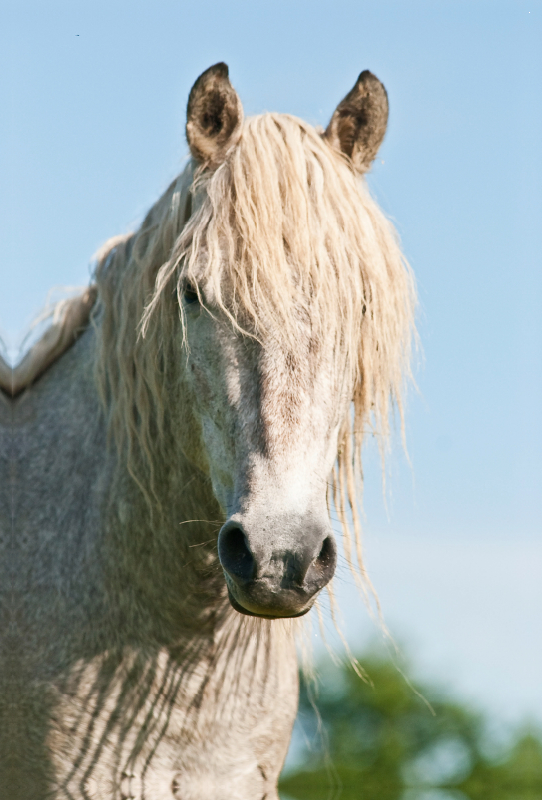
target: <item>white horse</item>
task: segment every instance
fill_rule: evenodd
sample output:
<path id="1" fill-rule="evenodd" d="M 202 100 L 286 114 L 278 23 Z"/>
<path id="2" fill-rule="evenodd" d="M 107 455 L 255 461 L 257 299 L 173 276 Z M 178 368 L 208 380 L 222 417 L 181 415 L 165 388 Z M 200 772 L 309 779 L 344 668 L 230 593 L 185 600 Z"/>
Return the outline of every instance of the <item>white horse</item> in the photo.
<path id="1" fill-rule="evenodd" d="M 188 101 L 187 134 L 192 160 L 150 211 L 137 233 L 108 242 L 99 256 L 94 285 L 83 296 L 60 306 L 49 331 L 15 370 L 0 369 L 0 531 L 0 681 L 0 787 L 8 800 L 86 798 L 220 800 L 277 798 L 277 780 L 286 753 L 297 706 L 297 668 L 292 618 L 306 614 L 335 571 L 336 547 L 328 514 L 333 501 L 345 529 L 351 514 L 357 534 L 356 480 L 364 431 L 369 424 L 385 439 L 391 401 L 401 406 L 402 381 L 408 372 L 415 289 L 392 228 L 369 195 L 363 178 L 385 134 L 388 110 L 385 88 L 370 72 L 363 72 L 323 132 L 289 115 L 267 114 L 246 120 L 224 64 L 217 64 L 197 79 Z"/>

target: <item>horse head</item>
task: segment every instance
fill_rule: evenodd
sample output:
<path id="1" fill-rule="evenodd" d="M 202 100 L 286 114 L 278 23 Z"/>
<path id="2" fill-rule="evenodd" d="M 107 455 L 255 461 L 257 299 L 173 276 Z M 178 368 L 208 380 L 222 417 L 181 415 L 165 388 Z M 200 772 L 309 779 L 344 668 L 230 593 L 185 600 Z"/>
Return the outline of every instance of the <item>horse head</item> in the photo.
<path id="1" fill-rule="evenodd" d="M 361 264 L 349 263 L 349 224 L 343 209 L 349 198 L 325 183 L 340 176 L 351 192 L 375 156 L 385 132 L 388 110 L 386 90 L 370 72 L 363 72 L 347 97 L 340 103 L 323 135 L 296 119 L 272 114 L 244 122 L 241 102 L 229 80 L 227 66 L 219 63 L 202 74 L 192 88 L 188 102 L 186 131 L 191 152 L 199 167 L 193 194 L 199 218 L 193 225 L 191 249 L 184 257 L 180 286 L 187 357 L 183 380 L 196 415 L 198 460 L 205 461 L 216 497 L 227 519 L 218 536 L 218 551 L 232 605 L 241 613 L 266 617 L 290 617 L 305 614 L 336 571 L 337 549 L 330 521 L 328 483 L 359 374 L 357 360 L 368 299 Z"/>

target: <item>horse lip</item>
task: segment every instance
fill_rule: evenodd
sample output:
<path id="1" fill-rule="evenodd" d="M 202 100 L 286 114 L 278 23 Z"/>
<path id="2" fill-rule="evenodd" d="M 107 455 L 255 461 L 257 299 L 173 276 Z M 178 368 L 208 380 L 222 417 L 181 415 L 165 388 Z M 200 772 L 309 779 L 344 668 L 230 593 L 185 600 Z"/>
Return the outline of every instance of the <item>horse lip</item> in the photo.
<path id="1" fill-rule="evenodd" d="M 288 614 L 273 614 L 257 613 L 249 610 L 243 606 L 241 604 L 235 597 L 229 585 L 227 585 L 229 601 L 232 606 L 237 612 L 247 616 L 272 620 L 276 619 L 295 618 L 301 617 L 308 613 L 312 606 L 312 603 L 300 612 Z"/>

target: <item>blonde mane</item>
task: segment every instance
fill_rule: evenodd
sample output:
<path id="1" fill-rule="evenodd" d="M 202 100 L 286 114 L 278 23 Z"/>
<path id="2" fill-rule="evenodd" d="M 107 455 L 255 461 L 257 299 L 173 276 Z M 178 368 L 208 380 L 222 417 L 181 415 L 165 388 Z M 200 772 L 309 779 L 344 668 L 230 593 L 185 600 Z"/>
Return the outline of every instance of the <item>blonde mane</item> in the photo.
<path id="1" fill-rule="evenodd" d="M 310 320 L 314 343 L 333 336 L 337 352 L 347 365 L 354 382 L 353 409 L 344 419 L 330 494 L 343 528 L 347 558 L 353 562 L 347 512 L 351 511 L 359 571 L 364 575 L 357 499 L 361 476 L 361 445 L 367 429 L 378 435 L 382 453 L 389 435 L 392 406 L 398 410 L 402 428 L 404 383 L 410 375 L 411 342 L 414 330 L 415 287 L 409 267 L 403 257 L 393 228 L 373 200 L 363 179 L 356 174 L 347 158 L 331 148 L 313 127 L 290 115 L 266 114 L 245 120 L 240 141 L 214 172 L 200 172 L 192 161 L 152 208 L 137 233 L 106 245 L 100 255 L 96 279 L 103 307 L 97 375 L 117 446 L 127 455 L 130 472 L 151 500 L 158 483 L 159 465 L 169 447 L 168 392 L 178 368 L 183 321 L 181 294 L 187 281 L 197 290 L 205 304 L 205 287 L 212 289 L 213 301 L 238 329 L 261 340 L 271 336 L 296 356 L 296 325 L 301 315 Z"/>

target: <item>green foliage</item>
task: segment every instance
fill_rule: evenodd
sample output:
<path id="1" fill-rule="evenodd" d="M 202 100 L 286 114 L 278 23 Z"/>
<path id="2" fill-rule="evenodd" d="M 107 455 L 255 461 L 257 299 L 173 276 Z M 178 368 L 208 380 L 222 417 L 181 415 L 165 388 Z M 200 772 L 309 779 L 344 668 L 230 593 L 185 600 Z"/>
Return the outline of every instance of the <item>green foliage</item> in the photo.
<path id="1" fill-rule="evenodd" d="M 488 754 L 487 724 L 481 715 L 431 687 L 417 685 L 406 677 L 390 661 L 374 655 L 359 660 L 368 680 L 362 681 L 350 666 L 336 667 L 326 663 L 320 671 L 320 688 L 316 696 L 313 690 L 302 683 L 298 724 L 305 742 L 303 768 L 284 777 L 280 784 L 281 795 L 301 800 L 458 800 L 539 800 L 542 796 L 542 741 L 533 729 L 517 734 L 514 744 L 497 760 Z"/>

